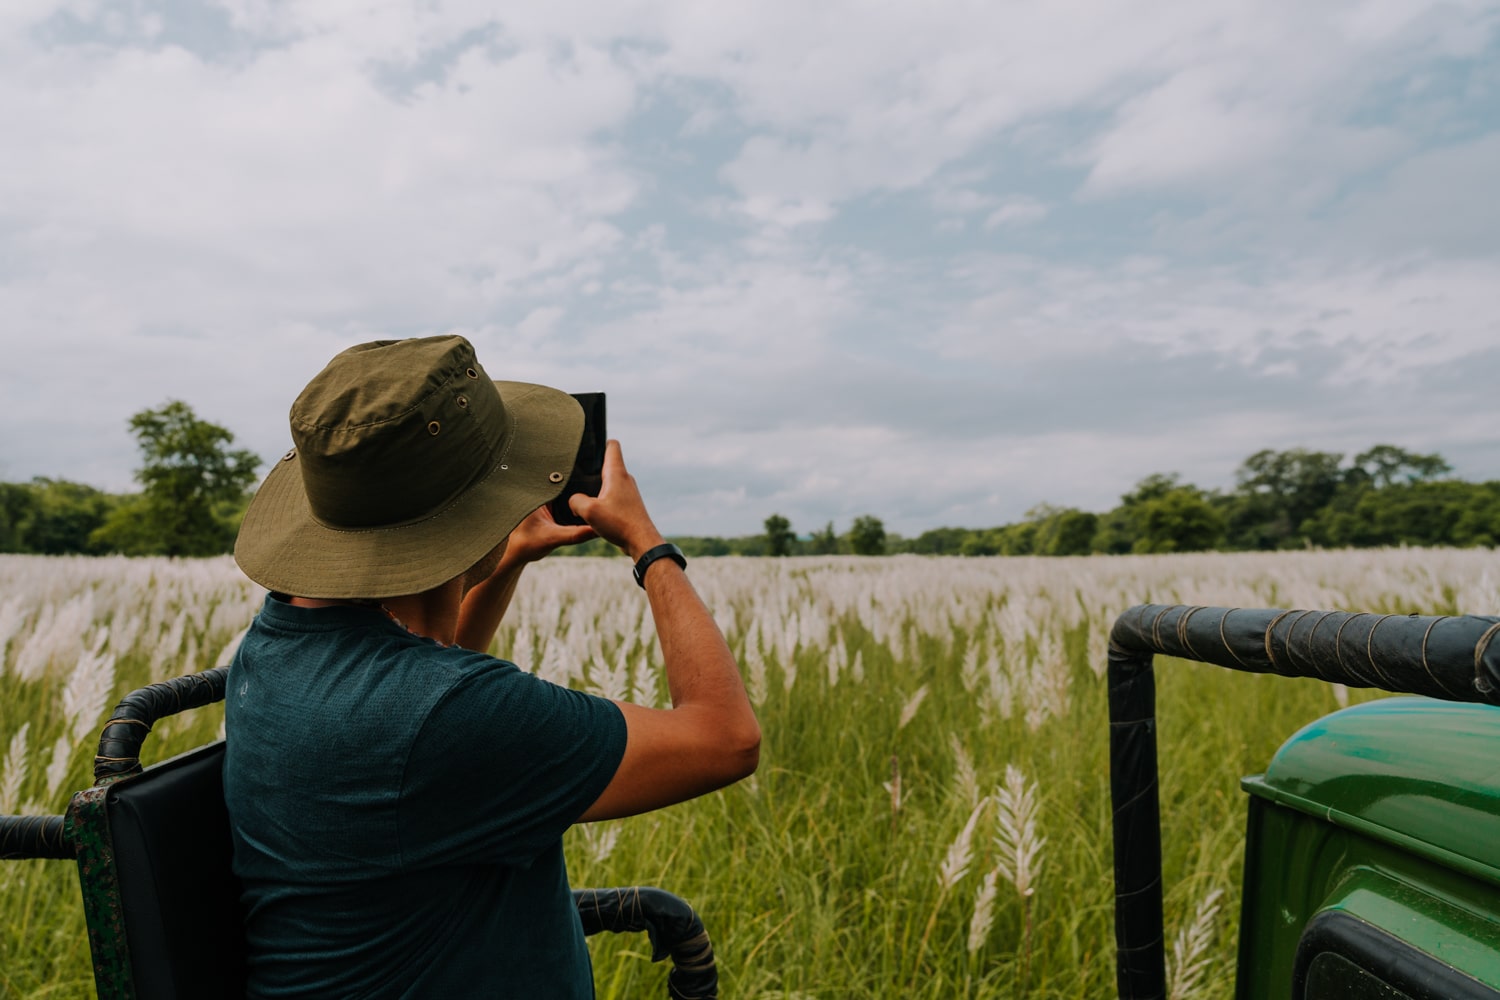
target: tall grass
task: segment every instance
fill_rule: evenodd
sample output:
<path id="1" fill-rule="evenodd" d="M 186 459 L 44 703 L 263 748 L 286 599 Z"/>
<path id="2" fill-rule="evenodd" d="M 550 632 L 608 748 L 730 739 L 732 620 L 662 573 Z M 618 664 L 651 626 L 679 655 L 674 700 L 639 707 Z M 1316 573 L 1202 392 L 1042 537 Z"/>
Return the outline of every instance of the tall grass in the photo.
<path id="1" fill-rule="evenodd" d="M 1404 551 L 1066 559 L 700 559 L 690 570 L 739 656 L 765 732 L 760 773 L 736 787 L 660 813 L 571 830 L 566 843 L 574 885 L 656 884 L 688 898 L 704 917 L 717 948 L 725 997 L 1106 997 L 1114 987 L 1103 637 L 1120 610 L 1144 601 L 1261 606 L 1337 607 L 1388 612 L 1493 612 L 1500 604 L 1500 559 L 1494 552 Z M 256 608 L 261 594 L 224 561 L 0 558 L 0 788 L 22 811 L 61 812 L 69 792 L 85 785 L 100 706 L 153 679 L 211 666 Z M 1231 983 L 1245 806 L 1238 777 L 1260 770 L 1283 738 L 1351 696 L 1324 685 L 1164 661 L 1158 683 L 1168 941 L 1175 941 L 1178 995 L 1215 996 L 1204 984 Z M 613 560 L 552 560 L 533 569 L 497 642 L 498 652 L 558 682 L 659 705 L 667 698 L 644 599 Z M 0 862 L 0 997 L 87 998 L 93 990 L 74 871 L 63 862 Z M 664 996 L 665 969 L 651 965 L 645 937 L 600 937 L 591 942 L 601 998 Z M 158 759 L 216 737 L 223 714 L 211 707 L 163 724 L 146 745 Z"/>

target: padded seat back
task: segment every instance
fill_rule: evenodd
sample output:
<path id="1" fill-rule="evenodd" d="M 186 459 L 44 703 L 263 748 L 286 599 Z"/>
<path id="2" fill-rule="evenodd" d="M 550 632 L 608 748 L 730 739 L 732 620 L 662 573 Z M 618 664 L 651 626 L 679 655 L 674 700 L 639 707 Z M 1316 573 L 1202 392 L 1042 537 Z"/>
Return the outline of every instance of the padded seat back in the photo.
<path id="1" fill-rule="evenodd" d="M 241 1000 L 245 992 L 245 965 L 240 887 L 232 872 L 232 839 L 223 793 L 222 770 L 225 743 L 219 741 L 147 768 L 142 773 L 79 794 L 71 811 L 75 837 L 107 845 L 104 865 L 80 852 L 79 863 L 113 871 L 80 872 L 85 886 L 94 881 L 95 906 L 89 906 L 89 889 L 85 890 L 91 936 L 101 1000 L 109 1000 L 105 990 L 125 994 L 127 980 L 138 1000 Z M 116 930 L 123 930 L 123 941 L 110 941 Z"/>

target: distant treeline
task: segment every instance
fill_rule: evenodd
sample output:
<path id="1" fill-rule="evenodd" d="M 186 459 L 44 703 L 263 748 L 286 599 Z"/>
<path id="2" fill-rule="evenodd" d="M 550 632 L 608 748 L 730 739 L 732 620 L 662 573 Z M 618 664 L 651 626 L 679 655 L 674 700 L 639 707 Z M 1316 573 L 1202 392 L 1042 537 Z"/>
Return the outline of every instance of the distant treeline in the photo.
<path id="1" fill-rule="evenodd" d="M 1035 507 L 1019 522 L 987 528 L 938 527 L 911 538 L 886 533 L 879 518 L 865 514 L 840 535 L 831 522 L 809 536 L 798 535 L 784 516 L 771 514 L 762 534 L 733 538 L 697 537 L 675 539 L 688 555 L 894 554 L 995 555 L 1062 555 L 1270 550 L 1315 547 L 1436 546 L 1493 547 L 1500 541 L 1500 482 L 1473 483 L 1449 477 L 1452 469 L 1440 454 L 1419 454 L 1381 443 L 1345 462 L 1342 454 L 1304 449 L 1262 450 L 1247 458 L 1237 470 L 1235 487 L 1227 491 L 1207 490 L 1180 480 L 1176 474 L 1153 474 L 1140 481 L 1112 510 L 1102 513 L 1049 505 Z M 608 547 L 593 542 L 581 554 L 601 553 Z"/>
<path id="2" fill-rule="evenodd" d="M 1308 547 L 1430 546 L 1493 547 L 1500 541 L 1500 482 L 1472 483 L 1450 477 L 1451 467 L 1439 454 L 1418 454 L 1382 443 L 1345 461 L 1342 454 L 1302 449 L 1259 451 L 1242 462 L 1231 491 L 1206 490 L 1166 473 L 1149 475 L 1104 514 L 1042 504 L 1018 522 L 987 528 L 935 528 L 908 539 L 886 531 L 878 516 L 860 515 L 841 533 L 831 523 L 801 535 L 780 513 L 766 517 L 763 533 L 738 537 L 674 537 L 688 556 L 828 554 L 1062 555 L 1267 550 Z M 76 482 L 41 477 L 25 483 L 0 483 L 0 552 L 59 554 L 206 555 L 230 551 L 258 461 L 251 453 L 231 450 L 229 431 L 197 419 L 185 404 L 172 402 L 132 417 L 131 429 L 142 449 L 141 493 L 110 494 Z M 562 551 L 580 556 L 617 554 L 611 546 L 598 540 Z"/>

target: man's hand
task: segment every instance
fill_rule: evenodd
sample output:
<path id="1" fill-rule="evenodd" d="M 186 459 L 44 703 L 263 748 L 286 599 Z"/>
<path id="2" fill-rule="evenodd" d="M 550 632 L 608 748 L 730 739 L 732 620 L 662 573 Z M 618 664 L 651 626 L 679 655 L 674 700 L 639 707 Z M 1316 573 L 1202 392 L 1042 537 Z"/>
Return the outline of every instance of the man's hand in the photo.
<path id="1" fill-rule="evenodd" d="M 625 467 L 619 441 L 611 439 L 607 443 L 602 468 L 602 485 L 598 498 L 576 493 L 568 502 L 574 513 L 585 520 L 597 534 L 624 551 L 634 561 L 646 551 L 665 540 L 652 522 L 634 478 Z"/>
<path id="2" fill-rule="evenodd" d="M 529 515 L 510 533 L 501 564 L 519 565 L 540 560 L 557 548 L 566 545 L 578 544 L 596 537 L 595 530 L 587 525 L 557 525 L 548 506 L 544 504 Z"/>
<path id="3" fill-rule="evenodd" d="M 561 526 L 556 523 L 547 505 L 541 505 L 515 527 L 506 540 L 484 561 L 472 568 L 463 581 L 463 589 L 453 641 L 467 648 L 483 651 L 488 649 L 514 594 L 518 580 L 526 565 L 541 559 L 560 546 L 580 543 L 596 536 L 594 530 L 587 525 Z"/>

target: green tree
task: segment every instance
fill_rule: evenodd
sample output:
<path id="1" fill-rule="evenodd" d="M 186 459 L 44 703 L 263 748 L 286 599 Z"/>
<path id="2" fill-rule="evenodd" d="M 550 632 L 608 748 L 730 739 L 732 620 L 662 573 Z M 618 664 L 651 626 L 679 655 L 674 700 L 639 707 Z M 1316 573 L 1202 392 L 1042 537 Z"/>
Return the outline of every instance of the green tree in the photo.
<path id="1" fill-rule="evenodd" d="M 686 558 L 713 557 L 731 554 L 732 548 L 729 542 L 718 536 L 679 536 L 668 539 L 680 546 Z M 602 554 L 598 553 L 583 552 L 582 554 Z M 560 552 L 567 551 L 567 547 L 563 547 Z M 601 538 L 593 541 L 602 541 Z"/>
<path id="2" fill-rule="evenodd" d="M 1031 552 L 1042 555 L 1076 555 L 1089 553 L 1099 522 L 1098 515 L 1073 508 L 1061 508 L 1043 503 L 1027 512 L 1027 521 L 1034 525 L 1034 532 L 1031 539 Z"/>
<path id="3" fill-rule="evenodd" d="M 1434 480 L 1452 471 L 1451 465 L 1438 453 L 1425 455 L 1411 452 L 1389 444 L 1377 444 L 1370 449 L 1355 456 L 1346 478 L 1352 483 L 1367 482 L 1377 488 L 1383 488 L 1402 483 L 1411 483 Z"/>
<path id="4" fill-rule="evenodd" d="M 1028 555 L 1037 554 L 1038 521 L 1023 521 L 999 528 L 987 533 L 999 554 L 1010 556 Z"/>
<path id="5" fill-rule="evenodd" d="M 764 528 L 767 556 L 783 557 L 791 554 L 797 538 L 791 527 L 790 521 L 782 515 L 774 513 L 764 520 Z"/>
<path id="6" fill-rule="evenodd" d="M 855 519 L 847 536 L 850 549 L 853 553 L 860 555 L 883 555 L 886 547 L 886 534 L 882 521 L 872 515 L 861 515 Z"/>
<path id="7" fill-rule="evenodd" d="M 108 550 L 94 542 L 92 535 L 124 501 L 90 486 L 75 482 L 38 477 L 32 483 L 36 499 L 36 509 L 27 533 L 27 544 L 30 551 L 48 554 L 97 554 Z"/>
<path id="8" fill-rule="evenodd" d="M 918 554 L 937 555 L 958 554 L 965 540 L 974 532 L 970 529 L 951 527 L 940 527 L 925 531 L 912 540 L 909 546 L 909 551 Z"/>
<path id="9" fill-rule="evenodd" d="M 829 555 L 838 553 L 838 541 L 833 522 L 830 521 L 821 529 L 812 533 L 808 543 L 808 548 L 811 553 L 817 555 Z"/>
<path id="10" fill-rule="evenodd" d="M 1340 469 L 1341 454 L 1296 448 L 1285 451 L 1262 450 L 1247 458 L 1236 473 L 1238 487 L 1226 510 L 1231 544 L 1236 548 L 1263 549 L 1298 547 L 1309 534 L 1304 525 L 1335 498 L 1346 478 Z"/>
<path id="11" fill-rule="evenodd" d="M 960 544 L 958 551 L 960 555 L 978 557 L 995 555 L 1003 553 L 1016 554 L 1008 549 L 1013 545 L 1013 539 L 1010 533 L 1013 526 L 1007 526 L 966 532 Z M 1023 529 L 1030 528 L 1026 525 L 1021 525 Z"/>
<path id="12" fill-rule="evenodd" d="M 199 556 L 223 553 L 231 549 L 236 526 L 232 518 L 243 502 L 246 491 L 254 481 L 259 459 L 248 450 L 230 450 L 234 435 L 221 426 L 198 419 L 190 407 L 182 401 L 170 401 L 158 409 L 143 410 L 131 417 L 130 428 L 140 447 L 143 463 L 135 474 L 143 493 L 117 508 L 94 534 L 94 541 L 124 553 Z"/>
<path id="13" fill-rule="evenodd" d="M 1226 524 L 1223 514 L 1215 508 L 1203 492 L 1193 486 L 1181 486 L 1139 504 L 1133 513 L 1138 535 L 1132 545 L 1132 552 L 1155 553 L 1201 551 L 1218 547 L 1223 541 Z"/>
<path id="14" fill-rule="evenodd" d="M 1473 484 L 1457 480 L 1403 482 L 1382 488 L 1363 488 L 1350 501 L 1325 510 L 1311 522 L 1317 542 L 1333 546 L 1424 545 L 1493 546 L 1500 537 L 1500 483 Z"/>
<path id="15" fill-rule="evenodd" d="M 1148 547 L 1136 548 L 1143 534 L 1142 514 L 1149 506 L 1179 489 L 1198 491 L 1196 487 L 1182 484 L 1177 473 L 1153 473 L 1140 480 L 1132 491 L 1122 495 L 1119 506 L 1099 517 L 1091 545 L 1092 550 L 1113 554 L 1121 554 L 1140 551 L 1154 551 Z"/>
<path id="16" fill-rule="evenodd" d="M 34 492 L 27 484 L 15 483 L 0 483 L 0 552 L 17 553 L 31 551 L 26 537 L 36 512 L 36 500 Z"/>
<path id="17" fill-rule="evenodd" d="M 29 483 L 0 483 L 0 551 L 51 554 L 93 554 L 108 550 L 92 543 L 91 536 L 121 502 L 120 498 L 86 485 L 66 480 L 37 477 Z"/>

